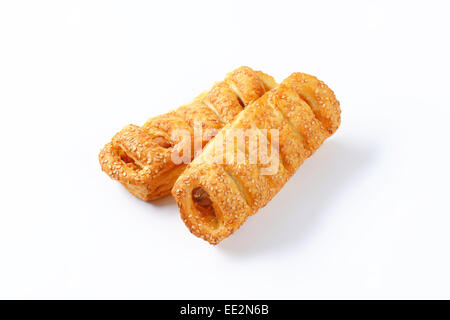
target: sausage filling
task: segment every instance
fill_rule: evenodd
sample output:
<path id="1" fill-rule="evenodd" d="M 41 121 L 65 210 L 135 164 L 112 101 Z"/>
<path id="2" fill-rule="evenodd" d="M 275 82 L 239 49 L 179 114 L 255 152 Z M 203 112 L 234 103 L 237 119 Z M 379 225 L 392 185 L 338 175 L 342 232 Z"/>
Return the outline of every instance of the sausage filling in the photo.
<path id="1" fill-rule="evenodd" d="M 164 137 L 160 136 L 153 138 L 153 141 L 159 145 L 164 148 L 170 148 L 172 146 Z"/>
<path id="2" fill-rule="evenodd" d="M 129 167 L 135 170 L 141 169 L 140 168 L 140 166 L 136 163 L 134 159 L 127 155 L 125 151 L 121 149 L 119 149 L 119 154 L 122 161 Z"/>
<path id="3" fill-rule="evenodd" d="M 208 194 L 203 188 L 199 187 L 194 189 L 192 193 L 192 197 L 194 204 L 196 208 L 200 213 L 202 217 L 211 223 L 217 223 L 217 217 L 214 210 L 212 202 Z"/>
<path id="4" fill-rule="evenodd" d="M 245 107 L 246 107 L 244 102 L 241 98 L 241 97 L 237 95 L 237 97 L 238 101 L 241 106 L 241 107 L 245 109 Z"/>

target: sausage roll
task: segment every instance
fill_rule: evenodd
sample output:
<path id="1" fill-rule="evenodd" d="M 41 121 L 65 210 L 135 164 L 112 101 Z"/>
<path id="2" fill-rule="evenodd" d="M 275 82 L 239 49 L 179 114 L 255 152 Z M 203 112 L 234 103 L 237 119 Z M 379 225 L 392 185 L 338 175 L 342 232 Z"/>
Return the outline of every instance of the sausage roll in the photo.
<path id="1" fill-rule="evenodd" d="M 174 152 L 187 157 L 191 160 L 194 156 L 194 124 L 198 122 L 205 133 L 209 130 L 210 134 L 200 138 L 202 147 L 224 126 L 229 123 L 249 104 L 277 85 L 273 78 L 263 73 L 244 66 L 233 71 L 226 76 L 225 80 L 214 84 L 211 90 L 200 95 L 190 103 L 182 106 L 173 111 L 150 119 L 143 126 L 129 125 L 125 127 L 113 137 L 111 141 L 104 146 L 99 155 L 99 160 L 103 171 L 107 173 L 111 178 L 119 181 L 129 191 L 138 198 L 147 201 L 157 199 L 169 194 L 173 184 L 186 167 L 185 162 L 177 163 L 171 160 Z M 177 135 L 178 130 L 184 130 L 188 135 Z M 183 154 L 183 150 L 191 150 L 189 154 Z"/>
<path id="2" fill-rule="evenodd" d="M 216 244 L 236 231 L 248 217 L 267 204 L 278 192 L 304 161 L 314 153 L 326 139 L 336 131 L 340 123 L 340 110 L 339 103 L 332 90 L 316 77 L 301 73 L 294 73 L 276 87 L 248 106 L 206 146 L 201 155 L 194 159 L 177 180 L 172 191 L 180 210 L 182 219 L 192 233 L 212 244 Z M 255 143 L 251 143 L 247 134 L 241 139 L 242 143 L 235 143 L 239 130 L 253 133 L 257 138 Z M 276 160 L 266 162 L 259 154 L 270 154 L 268 158 Z M 266 153 L 260 151 L 264 148 L 268 149 Z M 267 170 L 270 165 L 273 171 Z"/>

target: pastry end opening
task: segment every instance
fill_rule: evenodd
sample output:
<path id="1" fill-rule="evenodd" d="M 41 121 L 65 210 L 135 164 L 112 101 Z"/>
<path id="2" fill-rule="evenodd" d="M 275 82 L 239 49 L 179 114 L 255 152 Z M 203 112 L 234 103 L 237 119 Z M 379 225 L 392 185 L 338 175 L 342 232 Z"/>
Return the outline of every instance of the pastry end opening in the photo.
<path id="1" fill-rule="evenodd" d="M 212 226 L 217 227 L 218 223 L 218 219 L 212 202 L 210 198 L 208 193 L 201 187 L 196 187 L 192 192 L 192 199 L 194 203 L 195 207 L 200 214 L 200 216 L 204 221 Z"/>

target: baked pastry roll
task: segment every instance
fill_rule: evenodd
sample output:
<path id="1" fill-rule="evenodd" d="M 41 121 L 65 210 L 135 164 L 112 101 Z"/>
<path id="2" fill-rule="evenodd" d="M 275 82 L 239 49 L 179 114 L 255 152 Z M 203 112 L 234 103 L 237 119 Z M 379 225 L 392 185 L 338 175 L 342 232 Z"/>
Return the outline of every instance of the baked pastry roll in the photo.
<path id="1" fill-rule="evenodd" d="M 182 156 L 186 156 L 190 161 L 194 156 L 194 126 L 198 123 L 204 133 L 209 132 L 203 136 L 200 142 L 203 147 L 224 125 L 230 122 L 249 104 L 277 85 L 273 78 L 263 73 L 244 66 L 229 73 L 224 80 L 213 85 L 211 90 L 200 95 L 191 102 L 171 112 L 150 119 L 143 126 L 129 125 L 125 127 L 113 137 L 111 141 L 104 146 L 99 155 L 99 160 L 103 171 L 107 173 L 111 178 L 117 180 L 135 196 L 145 201 L 157 199 L 169 194 L 174 182 L 186 167 L 185 163 L 175 163 L 172 159 L 173 153 L 178 153 Z M 188 135 L 176 135 L 180 130 L 184 130 Z M 184 150 L 191 150 L 189 154 Z"/>
<path id="2" fill-rule="evenodd" d="M 172 192 L 178 204 L 182 219 L 192 233 L 212 244 L 216 244 L 236 231 L 250 215 L 255 213 L 272 199 L 305 160 L 313 154 L 327 138 L 336 131 L 340 123 L 340 110 L 339 103 L 331 89 L 315 77 L 301 73 L 294 73 L 276 87 L 248 106 L 207 145 L 200 156 L 193 160 L 175 183 Z M 243 136 L 242 143 L 236 143 L 236 132 L 252 132 L 257 138 L 253 144 L 247 134 Z M 266 162 L 260 154 L 264 154 L 273 161 Z M 266 153 L 260 151 L 264 148 L 268 149 Z M 273 171 L 266 171 L 271 166 Z"/>

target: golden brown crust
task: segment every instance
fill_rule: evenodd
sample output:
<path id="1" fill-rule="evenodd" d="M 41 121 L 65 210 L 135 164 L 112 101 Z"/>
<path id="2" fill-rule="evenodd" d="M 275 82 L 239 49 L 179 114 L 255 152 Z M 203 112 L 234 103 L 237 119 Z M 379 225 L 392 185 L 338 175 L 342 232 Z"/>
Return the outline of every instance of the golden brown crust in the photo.
<path id="1" fill-rule="evenodd" d="M 278 85 L 274 79 L 274 78 L 260 71 L 256 71 L 256 73 L 263 83 L 264 86 L 266 91 L 269 91 L 276 87 Z"/>
<path id="2" fill-rule="evenodd" d="M 204 133 L 208 132 L 202 142 L 204 146 L 224 125 L 232 121 L 244 109 L 239 100 L 240 98 L 245 106 L 263 95 L 267 87 L 273 88 L 276 84 L 271 77 L 261 72 L 257 72 L 248 67 L 241 67 L 228 74 L 224 81 L 215 84 L 209 92 L 202 93 L 190 103 L 182 106 L 171 112 L 150 119 L 141 127 L 133 125 L 127 126 L 115 135 L 110 143 L 106 144 L 99 154 L 99 160 L 102 168 L 111 178 L 119 181 L 135 196 L 146 201 L 160 198 L 169 194 L 176 179 L 187 166 L 183 164 L 176 165 L 171 160 L 172 153 L 191 149 L 190 158 L 194 157 L 193 132 L 196 121 L 200 124 Z M 180 129 L 190 132 L 190 140 L 174 134 Z"/>
<path id="3" fill-rule="evenodd" d="M 256 157 L 256 163 L 261 172 L 273 165 L 267 159 L 272 152 L 276 152 L 270 141 L 270 137 L 258 129 L 271 129 L 264 127 L 264 117 L 267 116 L 261 112 L 266 109 L 261 109 L 261 102 L 266 99 L 263 96 L 252 104 L 247 107 L 245 111 L 238 115 L 238 116 L 230 125 L 230 130 L 246 130 L 252 132 L 257 138 L 257 145 L 252 145 L 249 138 L 245 136 L 245 148 L 243 151 L 247 154 L 246 158 Z M 282 161 L 280 161 L 276 170 L 279 174 L 275 175 L 264 175 L 269 182 L 271 198 L 277 193 L 289 178 L 291 174 L 286 169 Z M 267 149 L 267 157 L 261 157 L 261 154 L 265 154 L 266 152 L 259 152 Z"/>
<path id="4" fill-rule="evenodd" d="M 339 103 L 331 89 L 321 81 L 314 76 L 302 73 L 294 73 L 285 80 L 283 82 L 284 85 L 291 88 L 304 100 L 308 103 L 317 119 L 321 122 L 331 135 L 336 131 L 340 123 L 340 112 Z"/>
<path id="5" fill-rule="evenodd" d="M 179 202 L 181 217 L 193 234 L 213 244 L 217 243 L 227 235 L 233 233 L 246 219 L 252 213 L 251 209 L 229 175 L 222 166 L 212 163 L 202 163 L 195 167 L 195 171 L 190 171 L 180 177 L 178 181 L 187 187 L 179 190 L 176 197 L 189 199 L 189 201 Z M 210 217 L 206 217 L 196 209 L 192 196 L 193 189 L 200 187 L 207 192 L 212 202 L 215 213 L 215 220 Z M 197 214 L 192 215 L 193 211 Z"/>
<path id="6" fill-rule="evenodd" d="M 228 74 L 224 82 L 228 85 L 231 90 L 233 90 L 236 95 L 242 104 L 246 106 L 260 97 L 266 92 L 265 88 L 264 83 L 259 77 L 256 72 L 251 69 L 247 67 L 242 67 Z"/>
<path id="7" fill-rule="evenodd" d="M 333 92 L 322 82 L 311 76 L 295 72 L 278 87 L 268 92 L 247 107 L 208 144 L 201 155 L 194 160 L 176 182 L 172 191 L 180 209 L 182 219 L 193 234 L 204 239 L 212 244 L 216 244 L 236 231 L 247 218 L 269 202 L 304 161 L 320 147 L 324 140 L 338 129 L 340 118 L 340 108 Z M 235 161 L 239 156 L 248 159 L 258 153 L 266 143 L 273 150 L 275 141 L 269 132 L 271 128 L 279 131 L 279 156 L 278 171 L 272 175 L 263 175 L 262 171 L 267 167 L 259 161 L 255 164 L 244 163 L 239 164 Z M 259 144 L 251 146 L 246 139 L 244 145 L 236 145 L 224 150 L 224 146 L 234 139 L 237 129 L 252 129 L 257 133 Z M 202 197 L 208 197 L 215 212 L 206 219 L 195 206 L 191 191 L 202 189 Z M 217 163 L 217 159 L 225 160 L 224 153 L 227 159 L 235 163 Z"/>
<path id="8" fill-rule="evenodd" d="M 213 110 L 216 110 L 219 116 L 223 121 L 228 123 L 232 121 L 236 115 L 240 113 L 243 109 L 235 93 L 231 90 L 227 84 L 223 82 L 220 82 L 215 84 L 211 90 L 206 94 L 203 100 L 203 103 Z"/>
<path id="9" fill-rule="evenodd" d="M 254 214 L 258 208 L 271 199 L 271 180 L 266 176 L 261 174 L 262 164 L 252 163 L 249 158 L 250 152 L 248 141 L 243 145 L 232 144 L 230 140 L 231 136 L 227 132 L 233 129 L 228 124 L 214 139 L 214 143 L 209 144 L 199 158 L 198 162 L 207 163 L 222 163 L 222 167 L 234 181 L 238 189 L 241 191 L 244 198 Z"/>

